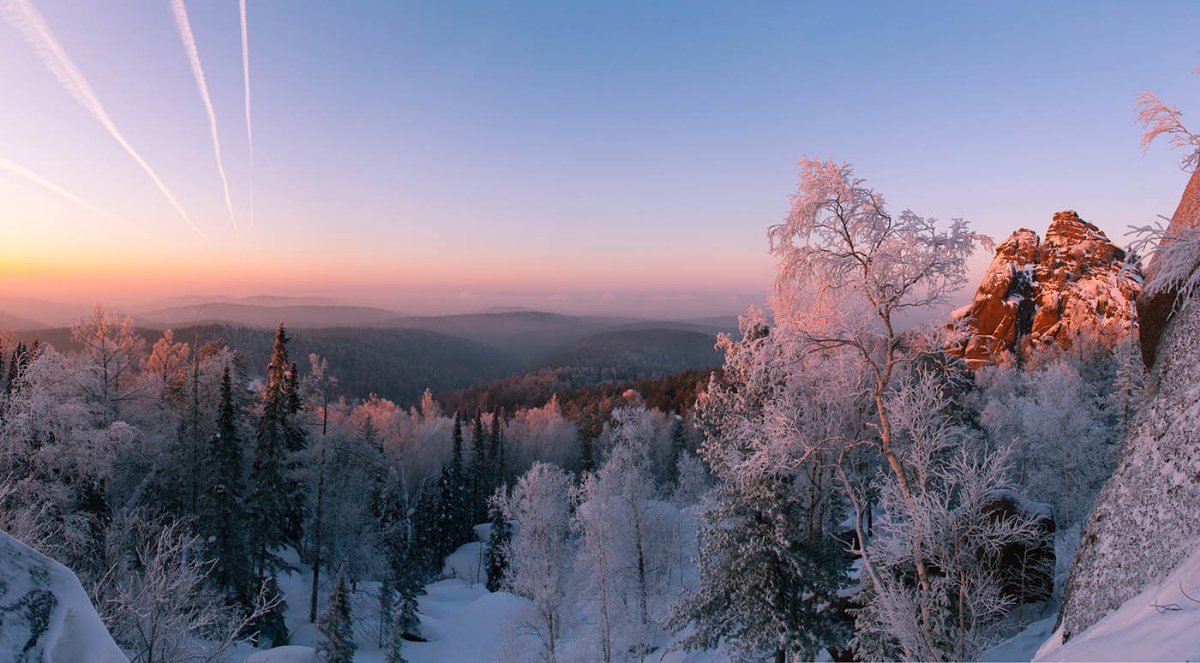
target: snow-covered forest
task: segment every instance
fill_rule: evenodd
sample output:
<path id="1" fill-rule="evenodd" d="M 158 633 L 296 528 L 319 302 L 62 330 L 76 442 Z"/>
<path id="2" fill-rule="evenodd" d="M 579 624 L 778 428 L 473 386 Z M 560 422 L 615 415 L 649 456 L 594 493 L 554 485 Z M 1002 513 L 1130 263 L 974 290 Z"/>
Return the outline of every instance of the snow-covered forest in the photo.
<path id="1" fill-rule="evenodd" d="M 326 660 L 429 660 L 448 656 L 446 639 L 502 660 L 708 660 L 710 656 L 811 660 L 818 658 L 972 660 L 1056 606 L 1090 506 L 1115 464 L 1117 443 L 1142 402 L 1143 371 L 1133 330 L 1114 342 L 1080 327 L 1067 350 L 1048 342 L 974 371 L 949 349 L 962 327 L 901 327 L 900 315 L 939 304 L 966 284 L 966 258 L 987 240 L 962 220 L 941 224 L 906 211 L 895 215 L 849 166 L 808 159 L 788 218 L 768 231 L 779 269 L 772 314 L 751 309 L 737 334 L 718 339 L 725 360 L 687 411 L 660 411 L 633 390 L 567 418 L 557 398 L 515 411 L 449 411 L 428 390 L 417 408 L 338 395 L 338 367 L 318 356 L 290 357 L 288 330 L 280 324 L 269 366 L 248 366 L 236 348 L 218 340 L 196 348 L 168 331 L 148 345 L 128 321 L 100 308 L 71 327 L 79 352 L 4 339 L 0 425 L 0 529 L 74 570 L 119 647 L 134 661 L 220 660 L 297 642 Z M 454 592 L 496 632 L 486 638 L 456 632 L 437 613 Z"/>

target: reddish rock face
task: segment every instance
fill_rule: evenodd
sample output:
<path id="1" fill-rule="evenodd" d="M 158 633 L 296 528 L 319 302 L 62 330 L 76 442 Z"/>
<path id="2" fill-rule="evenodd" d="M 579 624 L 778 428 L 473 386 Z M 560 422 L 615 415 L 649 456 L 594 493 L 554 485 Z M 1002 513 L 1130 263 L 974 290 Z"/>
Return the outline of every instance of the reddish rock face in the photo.
<path id="1" fill-rule="evenodd" d="M 971 305 L 956 312 L 955 321 L 964 321 L 968 336 L 953 345 L 950 352 L 964 358 L 974 368 L 999 361 L 1003 357 L 1022 348 L 1051 343 L 1065 349 L 1077 335 L 1087 332 L 1114 344 L 1137 330 L 1136 299 L 1142 288 L 1142 278 L 1136 267 L 1125 263 L 1125 252 L 1114 244 L 1097 227 L 1079 217 L 1072 209 L 1055 214 L 1043 242 L 1032 230 L 1020 229 L 1000 244 Z"/>
<path id="2" fill-rule="evenodd" d="M 1137 298 L 1137 306 L 1141 328 L 1140 342 L 1143 360 L 1147 368 L 1151 368 L 1154 363 L 1159 340 L 1175 308 L 1177 293 L 1169 289 Z M 1177 232 L 1184 228 L 1200 228 L 1200 170 L 1196 170 L 1192 175 L 1168 227 L 1168 231 Z M 1155 259 L 1151 258 L 1148 274 L 1153 279 Z"/>

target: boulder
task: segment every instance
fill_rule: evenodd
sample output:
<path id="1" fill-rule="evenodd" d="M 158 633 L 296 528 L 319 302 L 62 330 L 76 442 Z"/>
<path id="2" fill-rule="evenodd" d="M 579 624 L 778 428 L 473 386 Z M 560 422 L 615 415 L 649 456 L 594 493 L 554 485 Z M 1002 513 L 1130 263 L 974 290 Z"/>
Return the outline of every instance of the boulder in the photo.
<path id="1" fill-rule="evenodd" d="M 97 663 L 129 662 L 112 639 L 74 573 L 60 564 L 0 531 L 0 660 L 45 663 L 70 663 L 82 661 Z"/>

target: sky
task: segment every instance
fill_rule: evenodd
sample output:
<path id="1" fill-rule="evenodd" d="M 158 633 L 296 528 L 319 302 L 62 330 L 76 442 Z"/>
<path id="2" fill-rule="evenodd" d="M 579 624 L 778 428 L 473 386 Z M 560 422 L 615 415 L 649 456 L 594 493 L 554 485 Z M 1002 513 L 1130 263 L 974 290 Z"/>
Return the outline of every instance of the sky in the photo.
<path id="1" fill-rule="evenodd" d="M 1150 89 L 1191 118 L 1200 116 L 1200 2 L 813 3 L 757 2 L 321 2 L 246 0 L 252 151 L 248 137 L 239 0 L 0 0 L 0 167 L 0 257 L 0 296 L 138 307 L 181 295 L 310 295 L 428 315 L 514 305 L 558 311 L 681 318 L 733 314 L 765 299 L 775 273 L 765 229 L 784 218 L 802 155 L 848 161 L 894 208 L 943 219 L 963 217 L 999 240 L 1020 226 L 1043 232 L 1054 212 L 1072 207 L 1123 245 L 1127 226 L 1172 214 L 1187 177 L 1164 142 L 1143 154 L 1133 109 L 1137 93 Z M 30 37 L 29 6 L 78 71 L 73 94 L 47 66 Z M 173 9 L 185 8 L 212 107 L 231 204 L 226 202 L 206 110 Z M 178 202 L 178 210 L 132 154 L 136 153 Z M 102 110 L 129 150 L 89 111 Z M 54 191 L 13 168 L 56 184 Z M 991 256 L 972 261 L 977 276 Z M 81 104 L 78 80 L 92 92 Z"/>

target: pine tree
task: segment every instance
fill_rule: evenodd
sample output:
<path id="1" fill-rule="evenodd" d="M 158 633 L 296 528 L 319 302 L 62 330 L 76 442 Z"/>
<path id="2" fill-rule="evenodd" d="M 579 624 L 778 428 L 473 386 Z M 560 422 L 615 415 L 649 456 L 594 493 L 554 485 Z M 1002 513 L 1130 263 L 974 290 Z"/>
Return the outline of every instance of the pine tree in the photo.
<path id="1" fill-rule="evenodd" d="M 349 593 L 346 586 L 343 570 L 340 568 L 330 595 L 327 608 L 318 621 L 316 627 L 327 639 L 316 645 L 315 650 L 317 654 L 330 663 L 352 663 L 357 646 L 353 637 L 353 626 Z"/>
<path id="2" fill-rule="evenodd" d="M 677 633 L 694 624 L 696 630 L 680 642 L 685 649 L 716 649 L 724 640 L 736 655 L 751 656 L 760 651 L 773 651 L 778 662 L 791 655 L 809 659 L 823 648 L 844 646 L 850 635 L 848 622 L 835 613 L 836 593 L 844 583 L 850 560 L 832 538 L 821 535 L 805 537 L 803 508 L 788 477 L 765 477 L 752 481 L 725 484 L 717 489 L 715 507 L 705 512 L 698 561 L 701 583 L 700 590 L 688 595 L 673 607 L 669 627 Z"/>
<path id="3" fill-rule="evenodd" d="M 249 595 L 250 562 L 245 538 L 246 516 L 241 503 L 243 491 L 242 442 L 238 431 L 238 419 L 242 416 L 238 404 L 234 399 L 231 374 L 228 365 L 223 368 L 218 411 L 217 431 L 210 439 L 206 456 L 207 484 L 204 488 L 199 524 L 207 542 L 209 555 L 217 561 L 211 576 L 219 587 L 242 595 L 245 600 Z"/>
<path id="4" fill-rule="evenodd" d="M 380 584 L 379 605 L 379 611 L 380 617 L 378 646 L 383 649 L 390 641 L 389 633 L 392 625 L 395 602 L 395 593 L 392 580 L 386 577 Z"/>
<path id="5" fill-rule="evenodd" d="M 385 646 L 385 663 L 408 663 L 402 655 L 404 641 L 403 637 L 405 629 L 404 625 L 406 620 L 403 611 L 397 607 L 384 614 L 388 617 L 390 623 Z"/>
<path id="6" fill-rule="evenodd" d="M 470 477 L 472 498 L 471 503 L 471 521 L 478 522 L 486 517 L 487 509 L 486 501 L 492 491 L 487 484 L 488 477 L 487 472 L 488 467 L 486 438 L 482 420 L 482 413 L 477 410 L 472 433 L 472 457 L 470 469 Z"/>
<path id="7" fill-rule="evenodd" d="M 287 645 L 289 641 L 289 633 L 285 618 L 288 608 L 274 576 L 270 576 L 264 581 L 265 595 L 273 604 L 272 608 L 255 619 L 250 630 L 256 634 L 254 641 L 257 645 L 265 638 L 273 647 Z"/>
<path id="8" fill-rule="evenodd" d="M 511 528 L 503 513 L 502 506 L 507 497 L 505 489 L 501 486 L 490 501 L 491 529 L 485 559 L 485 565 L 487 576 L 487 589 L 491 592 L 496 592 L 500 590 L 508 564 L 506 554 L 512 535 Z"/>
<path id="9" fill-rule="evenodd" d="M 263 411 L 257 426 L 255 448 L 250 478 L 251 490 L 246 502 L 251 534 L 251 552 L 257 577 L 263 579 L 272 571 L 284 565 L 271 551 L 296 540 L 298 534 L 295 518 L 297 506 L 293 500 L 294 484 L 287 476 L 287 431 L 289 419 L 285 368 L 287 364 L 287 337 L 282 322 L 277 331 L 273 358 L 269 366 L 263 404 Z"/>
<path id="10" fill-rule="evenodd" d="M 604 420 L 597 404 L 593 403 L 584 407 L 580 413 L 577 424 L 582 448 L 581 454 L 580 471 L 582 475 L 596 470 L 596 461 L 594 447 L 594 442 L 602 432 Z"/>
<path id="11" fill-rule="evenodd" d="M 669 476 L 669 483 L 675 484 L 678 480 L 677 464 L 680 457 L 686 450 L 686 438 L 683 417 L 676 415 L 672 427 L 671 433 L 670 458 L 666 470 Z"/>
<path id="12" fill-rule="evenodd" d="M 497 410 L 493 414 L 488 442 L 488 484 L 489 492 L 495 488 L 505 484 L 504 475 L 503 436 L 502 426 L 503 416 L 503 410 Z"/>

